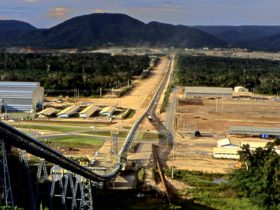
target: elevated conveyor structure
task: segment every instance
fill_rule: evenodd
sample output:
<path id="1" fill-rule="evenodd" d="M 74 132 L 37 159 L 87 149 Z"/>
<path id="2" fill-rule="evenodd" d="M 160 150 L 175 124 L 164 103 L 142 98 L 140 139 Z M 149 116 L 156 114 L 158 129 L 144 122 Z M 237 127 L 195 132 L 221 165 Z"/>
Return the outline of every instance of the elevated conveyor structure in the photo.
<path id="1" fill-rule="evenodd" d="M 119 174 L 122 168 L 127 152 L 133 141 L 137 130 L 144 119 L 154 108 L 158 102 L 170 75 L 171 71 L 171 64 L 174 60 L 174 56 L 172 56 L 169 65 L 168 70 L 161 84 L 158 88 L 149 105 L 147 109 L 138 120 L 137 120 L 128 134 L 124 143 L 121 149 L 118 154 L 118 158 L 116 159 L 114 169 L 108 173 L 104 175 L 97 174 L 93 172 L 89 169 L 80 165 L 76 162 L 66 157 L 35 139 L 29 136 L 7 124 L 1 121 L 0 122 L 0 138 L 4 140 L 6 144 L 24 150 L 29 153 L 35 156 L 42 158 L 51 163 L 52 163 L 81 176 L 92 181 L 99 182 L 107 182 L 115 179 Z"/>

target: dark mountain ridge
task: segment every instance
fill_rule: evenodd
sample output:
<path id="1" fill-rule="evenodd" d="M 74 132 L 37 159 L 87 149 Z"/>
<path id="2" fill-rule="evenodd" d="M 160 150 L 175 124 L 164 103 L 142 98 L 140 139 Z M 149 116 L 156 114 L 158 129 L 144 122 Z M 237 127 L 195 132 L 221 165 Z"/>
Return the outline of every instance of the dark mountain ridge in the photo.
<path id="1" fill-rule="evenodd" d="M 22 21 L 16 20 L 0 20 L 0 34 L 1 32 L 18 31 L 28 31 L 35 30 L 36 28 L 30 24 Z"/>
<path id="2" fill-rule="evenodd" d="M 247 48 L 257 50 L 272 51 L 276 51 L 280 50 L 280 26 L 255 26 L 250 26 L 195 26 L 195 28 L 205 32 L 213 35 L 228 43 L 232 47 L 236 47 Z"/>
<path id="3" fill-rule="evenodd" d="M 20 21 L 12 21 L 0 20 L 0 47 L 25 47 L 48 48 L 75 48 L 109 46 L 141 46 L 164 47 L 195 48 L 205 47 L 214 48 L 224 48 L 229 47 L 246 48 L 254 50 L 275 51 L 280 51 L 280 26 L 197 26 L 191 27 L 180 25 L 167 24 L 153 21 L 147 24 L 143 22 L 124 14 L 119 14 L 103 13 L 101 14 L 90 14 L 72 18 L 48 29 L 37 29 L 28 23 Z"/>
<path id="4" fill-rule="evenodd" d="M 190 47 L 194 48 L 199 47 L 226 47 L 228 44 L 220 39 L 191 27 L 183 26 L 175 26 L 175 25 L 153 22 L 146 24 L 136 19 L 123 14 L 104 14 L 90 14 L 72 18 L 56 26 L 49 29 L 40 29 L 19 33 L 10 37 L 0 38 L 0 46 L 4 47 L 15 46 L 27 46 L 36 47 L 59 48 L 84 47 L 92 46 L 95 47 L 110 44 L 116 45 L 133 46 L 145 45 L 146 46 L 169 47 Z"/>

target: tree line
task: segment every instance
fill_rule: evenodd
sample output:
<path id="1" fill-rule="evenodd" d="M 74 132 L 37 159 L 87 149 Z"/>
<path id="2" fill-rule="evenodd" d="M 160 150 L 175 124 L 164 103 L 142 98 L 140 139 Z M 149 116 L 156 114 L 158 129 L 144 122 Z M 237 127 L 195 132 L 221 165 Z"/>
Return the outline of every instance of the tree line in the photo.
<path id="1" fill-rule="evenodd" d="M 177 85 L 200 86 L 207 86 L 228 87 L 243 86 L 254 92 L 264 94 L 280 94 L 280 61 L 261 59 L 249 59 L 235 58 L 223 57 L 201 56 L 180 55 L 177 60 L 177 64 L 176 81 Z"/>
<path id="2" fill-rule="evenodd" d="M 114 56 L 107 54 L 82 54 L 0 54 L 0 81 L 38 81 L 46 89 L 55 94 L 63 94 L 63 90 L 68 90 L 79 89 L 80 94 L 87 96 L 98 94 L 100 88 L 105 89 L 115 87 L 120 84 L 125 84 L 135 76 L 140 75 L 143 71 L 149 67 L 150 60 L 148 56 L 128 56 L 120 55 Z"/>

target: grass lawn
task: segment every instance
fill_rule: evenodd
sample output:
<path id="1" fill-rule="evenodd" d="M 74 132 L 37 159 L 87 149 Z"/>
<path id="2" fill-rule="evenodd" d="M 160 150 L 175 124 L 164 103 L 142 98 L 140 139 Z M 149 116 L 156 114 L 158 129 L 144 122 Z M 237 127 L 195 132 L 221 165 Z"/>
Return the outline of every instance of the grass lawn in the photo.
<path id="1" fill-rule="evenodd" d="M 15 125 L 16 128 L 32 129 L 41 130 L 53 131 L 60 132 L 67 132 L 79 130 L 85 130 L 90 128 L 85 127 L 61 125 L 62 124 L 45 124 L 39 123 L 41 124 L 29 123 L 20 123 L 20 125 Z"/>
<path id="2" fill-rule="evenodd" d="M 137 140 L 140 141 L 154 141 L 158 140 L 161 136 L 163 134 L 161 134 L 154 132 L 138 132 L 137 136 Z"/>
<path id="3" fill-rule="evenodd" d="M 87 134 L 96 135 L 110 137 L 111 135 L 111 131 L 85 131 L 87 132 L 82 132 Z M 127 131 L 119 131 L 119 133 L 118 137 L 122 138 L 126 138 L 126 137 L 128 133 Z"/>
<path id="4" fill-rule="evenodd" d="M 96 137 L 84 136 L 64 136 L 60 137 L 56 137 L 50 138 L 47 139 L 47 143 L 69 143 L 69 146 L 76 146 L 76 147 L 80 145 L 87 145 L 99 147 L 103 145 L 104 141 L 100 139 L 94 138 Z M 42 140 L 44 143 L 43 139 Z"/>
<path id="5" fill-rule="evenodd" d="M 159 139 L 161 136 L 161 134 L 153 132 L 144 132 L 143 137 L 142 135 L 142 139 Z"/>
<path id="6" fill-rule="evenodd" d="M 210 208 L 222 210 L 235 210 L 239 209 L 246 210 L 261 210 L 261 208 L 251 203 L 248 198 L 241 197 L 231 188 L 229 184 L 223 183 L 217 184 L 213 182 L 216 179 L 222 179 L 226 180 L 227 179 L 225 175 L 215 174 L 206 174 L 199 172 L 194 172 L 183 170 L 175 170 L 174 177 L 177 180 L 183 181 L 190 187 L 182 191 L 179 191 L 178 194 L 180 195 L 189 197 L 194 203 L 209 207 Z M 171 170 L 167 170 L 166 173 L 169 176 L 171 176 Z"/>

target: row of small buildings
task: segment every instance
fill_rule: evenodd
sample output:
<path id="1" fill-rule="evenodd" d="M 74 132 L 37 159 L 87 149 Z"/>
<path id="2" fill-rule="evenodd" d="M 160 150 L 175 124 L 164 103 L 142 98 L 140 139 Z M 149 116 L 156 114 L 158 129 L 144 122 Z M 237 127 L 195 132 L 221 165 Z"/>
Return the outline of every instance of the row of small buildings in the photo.
<path id="1" fill-rule="evenodd" d="M 77 116 L 77 115 L 81 118 L 88 118 L 92 116 L 97 113 L 99 113 L 99 115 L 110 117 L 112 117 L 115 112 L 116 108 L 116 107 L 113 106 L 105 107 L 101 109 L 98 107 L 94 105 L 90 105 L 86 107 L 82 107 L 79 105 L 73 105 L 61 110 L 59 110 L 55 108 L 51 107 L 45 109 L 38 113 L 38 116 L 41 117 L 48 117 L 46 118 L 52 117 L 65 118 L 69 118 L 73 116 Z"/>

